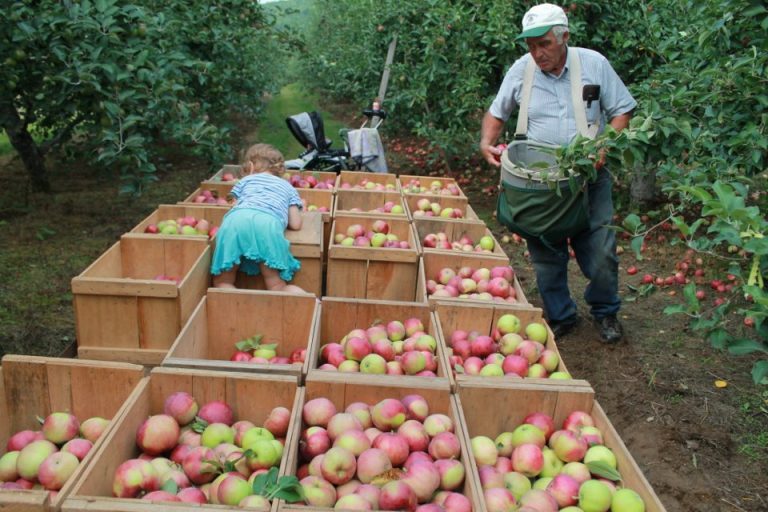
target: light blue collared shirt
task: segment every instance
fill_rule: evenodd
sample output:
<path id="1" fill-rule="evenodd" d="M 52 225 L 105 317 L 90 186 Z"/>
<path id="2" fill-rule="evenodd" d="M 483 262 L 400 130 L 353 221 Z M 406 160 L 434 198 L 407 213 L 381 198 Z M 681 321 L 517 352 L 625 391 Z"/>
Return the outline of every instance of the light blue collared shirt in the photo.
<path id="1" fill-rule="evenodd" d="M 536 67 L 528 112 L 528 139 L 543 143 L 555 145 L 568 145 L 577 133 L 571 95 L 569 64 L 567 60 L 564 69 L 560 76 L 542 72 L 540 68 Z M 600 85 L 600 101 L 593 101 L 590 108 L 586 108 L 587 122 L 591 125 L 600 118 L 601 133 L 609 119 L 629 112 L 635 108 L 637 104 L 620 78 L 605 57 L 596 51 L 577 47 L 581 65 L 582 85 L 593 84 Z M 498 93 L 489 110 L 490 114 L 506 122 L 520 103 L 525 68 L 532 57 L 529 52 L 514 63 L 505 76 Z"/>

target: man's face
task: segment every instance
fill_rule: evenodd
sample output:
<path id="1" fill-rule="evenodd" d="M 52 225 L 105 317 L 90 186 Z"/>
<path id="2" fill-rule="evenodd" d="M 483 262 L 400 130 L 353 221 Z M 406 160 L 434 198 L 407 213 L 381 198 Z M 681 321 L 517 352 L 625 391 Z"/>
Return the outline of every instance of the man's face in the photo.
<path id="1" fill-rule="evenodd" d="M 567 32 L 563 34 L 562 43 L 558 43 L 551 30 L 542 36 L 533 38 L 526 38 L 525 41 L 532 56 L 535 62 L 542 71 L 550 73 L 559 73 L 562 69 L 565 63 L 565 58 L 567 50 L 566 45 L 569 35 Z"/>

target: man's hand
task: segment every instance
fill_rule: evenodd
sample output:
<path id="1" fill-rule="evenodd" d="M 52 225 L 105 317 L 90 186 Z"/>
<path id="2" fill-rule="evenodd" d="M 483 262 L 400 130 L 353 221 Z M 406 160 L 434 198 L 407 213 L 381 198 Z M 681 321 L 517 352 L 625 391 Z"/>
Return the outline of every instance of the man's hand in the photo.
<path id="1" fill-rule="evenodd" d="M 486 161 L 490 164 L 495 167 L 500 167 L 501 165 L 500 161 L 502 153 L 506 148 L 506 144 L 500 144 L 495 146 L 490 144 L 482 144 L 480 148 L 481 149 L 481 153 Z"/>
<path id="2" fill-rule="evenodd" d="M 601 148 L 598 152 L 598 157 L 595 161 L 594 166 L 595 169 L 599 171 L 605 165 L 606 155 L 607 150 L 605 148 Z"/>

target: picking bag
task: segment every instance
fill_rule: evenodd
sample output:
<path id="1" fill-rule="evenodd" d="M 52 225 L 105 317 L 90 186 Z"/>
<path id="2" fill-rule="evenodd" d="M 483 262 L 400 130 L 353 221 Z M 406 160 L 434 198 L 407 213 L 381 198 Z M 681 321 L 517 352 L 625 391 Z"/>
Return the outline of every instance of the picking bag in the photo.
<path id="1" fill-rule="evenodd" d="M 554 156 L 541 150 L 544 146 L 527 141 L 514 141 L 502 154 L 500 187 L 497 203 L 497 219 L 510 230 L 527 239 L 535 239 L 552 249 L 567 238 L 575 235 L 589 228 L 589 207 L 587 185 L 580 177 L 563 177 L 554 164 Z M 570 179 L 575 180 L 576 187 L 572 188 Z"/>

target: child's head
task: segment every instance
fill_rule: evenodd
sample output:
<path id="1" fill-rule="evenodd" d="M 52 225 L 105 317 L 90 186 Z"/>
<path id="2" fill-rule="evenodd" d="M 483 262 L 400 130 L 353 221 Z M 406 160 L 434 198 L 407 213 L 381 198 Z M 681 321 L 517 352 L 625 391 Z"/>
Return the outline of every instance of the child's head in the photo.
<path id="1" fill-rule="evenodd" d="M 281 152 L 272 146 L 268 144 L 259 143 L 249 147 L 245 154 L 243 168 L 244 174 L 250 174 L 256 172 L 270 172 L 278 177 L 284 170 L 284 158 Z"/>

